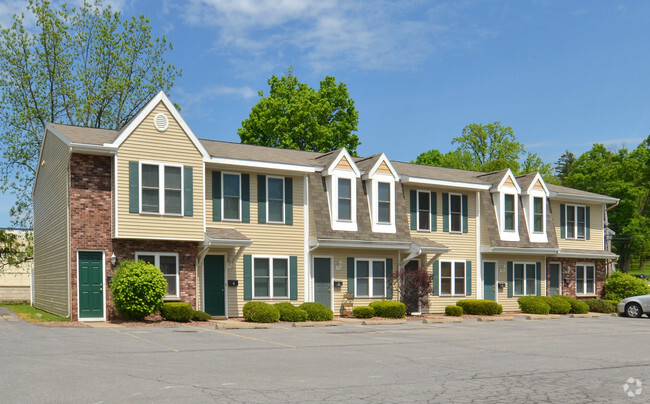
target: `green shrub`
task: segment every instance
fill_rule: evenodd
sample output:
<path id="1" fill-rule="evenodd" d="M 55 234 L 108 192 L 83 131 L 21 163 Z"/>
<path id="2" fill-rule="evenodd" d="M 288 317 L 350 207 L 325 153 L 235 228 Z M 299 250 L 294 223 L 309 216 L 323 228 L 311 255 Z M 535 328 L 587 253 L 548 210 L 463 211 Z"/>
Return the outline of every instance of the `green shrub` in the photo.
<path id="1" fill-rule="evenodd" d="M 445 315 L 450 316 L 462 316 L 463 314 L 463 308 L 459 306 L 451 305 L 447 305 L 445 308 Z"/>
<path id="2" fill-rule="evenodd" d="M 375 312 L 373 308 L 369 306 L 362 306 L 358 307 L 353 308 L 353 316 L 356 318 L 371 318 L 375 316 Z"/>
<path id="3" fill-rule="evenodd" d="M 115 272 L 109 285 L 116 311 L 122 316 L 129 319 L 140 320 L 151 314 L 160 310 L 163 303 L 162 299 L 167 293 L 167 283 L 158 267 L 143 261 L 137 261 L 125 260 L 120 263 Z"/>
<path id="4" fill-rule="evenodd" d="M 570 313 L 575 314 L 585 314 L 589 312 L 589 306 L 584 302 L 568 296 L 561 295 L 557 295 L 553 297 L 558 297 L 563 299 L 567 301 L 571 305 L 571 309 Z"/>
<path id="5" fill-rule="evenodd" d="M 208 313 L 201 311 L 199 311 L 197 310 L 193 312 L 192 320 L 197 321 L 207 321 L 211 319 L 212 319 L 212 315 Z"/>
<path id="6" fill-rule="evenodd" d="M 490 300 L 468 299 L 464 299 L 456 302 L 456 305 L 462 308 L 464 314 L 481 315 L 497 315 L 503 313 L 503 306 L 494 301 Z"/>
<path id="7" fill-rule="evenodd" d="M 319 303 L 313 302 L 307 302 L 300 305 L 299 308 L 307 312 L 308 316 L 308 320 L 313 321 L 329 321 L 333 319 L 333 313 L 331 309 L 324 305 Z"/>
<path id="8" fill-rule="evenodd" d="M 534 314 L 539 314 L 548 315 L 551 309 L 549 304 L 545 301 L 544 297 L 530 296 L 523 296 L 518 299 L 518 302 L 520 309 L 523 313 Z"/>
<path id="9" fill-rule="evenodd" d="M 279 321 L 280 315 L 278 309 L 267 303 L 263 302 L 247 302 L 243 308 L 243 313 L 245 320 L 252 322 L 263 323 L 273 323 Z"/>
<path id="10" fill-rule="evenodd" d="M 615 300 L 619 301 L 625 298 L 635 296 L 648 294 L 649 292 L 648 284 L 645 280 L 637 278 L 629 274 L 620 272 L 615 272 L 607 278 L 604 284 L 605 295 L 605 299 L 610 300 Z"/>
<path id="11" fill-rule="evenodd" d="M 372 302 L 369 306 L 373 308 L 376 316 L 384 318 L 404 318 L 406 315 L 406 306 L 403 302 L 387 301 L 378 301 Z"/>
<path id="12" fill-rule="evenodd" d="M 273 305 L 279 312 L 281 321 L 294 322 L 305 322 L 308 318 L 308 313 L 304 310 L 299 308 L 288 302 L 283 302 L 281 303 L 277 303 Z"/>
<path id="13" fill-rule="evenodd" d="M 612 304 L 609 300 L 593 299 L 588 299 L 584 301 L 588 306 L 590 312 L 605 313 L 616 313 L 617 311 L 616 305 Z"/>
<path id="14" fill-rule="evenodd" d="M 572 308 L 571 303 L 564 299 L 558 296 L 554 296 L 550 297 L 542 297 L 547 304 L 549 305 L 550 309 L 550 314 L 566 314 L 570 313 Z"/>
<path id="15" fill-rule="evenodd" d="M 192 318 L 194 314 L 194 310 L 188 303 L 178 302 L 168 302 L 164 303 L 160 310 L 160 313 L 163 319 L 170 321 L 185 322 L 189 322 Z"/>

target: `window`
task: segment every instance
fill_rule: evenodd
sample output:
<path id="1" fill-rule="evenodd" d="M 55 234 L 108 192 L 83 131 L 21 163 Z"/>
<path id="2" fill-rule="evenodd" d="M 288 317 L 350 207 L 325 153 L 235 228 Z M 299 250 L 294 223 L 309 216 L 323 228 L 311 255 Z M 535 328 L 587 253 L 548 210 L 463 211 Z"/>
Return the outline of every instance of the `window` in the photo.
<path id="1" fill-rule="evenodd" d="M 284 178 L 267 177 L 267 196 L 268 222 L 284 223 Z"/>
<path id="2" fill-rule="evenodd" d="M 384 297 L 386 288 L 385 261 L 381 260 L 360 259 L 356 261 L 356 296 L 363 297 Z"/>
<path id="3" fill-rule="evenodd" d="M 594 265 L 590 264 L 576 264 L 576 293 L 578 294 L 591 295 L 595 294 L 595 269 Z"/>
<path id="4" fill-rule="evenodd" d="M 586 231 L 586 210 L 585 206 L 566 205 L 566 238 L 581 239 L 585 239 Z"/>
<path id="5" fill-rule="evenodd" d="M 418 230 L 431 230 L 430 215 L 430 192 L 424 192 L 418 191 Z"/>
<path id="6" fill-rule="evenodd" d="M 465 278 L 465 261 L 440 261 L 440 295 L 455 296 L 460 296 L 465 295 L 466 291 Z"/>
<path id="7" fill-rule="evenodd" d="M 462 199 L 461 195 L 454 194 L 450 194 L 450 231 L 455 232 L 462 232 Z"/>
<path id="8" fill-rule="evenodd" d="M 178 284 L 178 253 L 159 253 L 137 252 L 135 256 L 136 260 L 144 261 L 158 267 L 161 271 L 167 283 L 167 297 L 179 297 Z"/>
<path id="9" fill-rule="evenodd" d="M 514 263 L 514 295 L 520 296 L 529 295 L 536 295 L 536 263 Z"/>
<path id="10" fill-rule="evenodd" d="M 543 232 L 543 227 L 544 229 L 543 222 L 544 217 L 543 206 L 543 198 L 537 197 L 533 197 L 533 231 L 538 233 Z"/>
<path id="11" fill-rule="evenodd" d="M 222 182 L 223 190 L 223 216 L 224 220 L 240 220 L 240 201 L 241 199 L 240 174 L 230 174 L 224 173 Z"/>
<path id="12" fill-rule="evenodd" d="M 380 182 L 378 184 L 378 223 L 391 223 L 390 216 L 391 199 L 390 190 L 390 183 Z"/>
<path id="13" fill-rule="evenodd" d="M 178 165 L 143 163 L 141 165 L 141 204 L 140 211 L 147 213 L 182 214 L 183 208 L 183 185 L 182 166 Z"/>
<path id="14" fill-rule="evenodd" d="M 515 202 L 514 195 L 510 194 L 504 194 L 504 230 L 509 231 L 514 231 L 515 225 Z"/>
<path id="15" fill-rule="evenodd" d="M 338 220 L 351 221 L 351 204 L 352 200 L 351 193 L 351 179 L 339 178 L 338 181 Z"/>
<path id="16" fill-rule="evenodd" d="M 289 275 L 288 258 L 284 257 L 253 257 L 253 275 L 254 279 L 253 298 L 289 298 Z"/>

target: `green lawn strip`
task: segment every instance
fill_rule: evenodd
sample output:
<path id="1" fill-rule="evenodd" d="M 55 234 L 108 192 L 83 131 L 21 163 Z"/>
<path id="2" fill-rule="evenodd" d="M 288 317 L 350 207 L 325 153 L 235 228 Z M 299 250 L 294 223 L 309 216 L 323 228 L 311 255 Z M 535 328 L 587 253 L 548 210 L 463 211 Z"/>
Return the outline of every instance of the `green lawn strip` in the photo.
<path id="1" fill-rule="evenodd" d="M 58 321 L 67 322 L 71 320 L 66 317 L 62 317 L 39 310 L 33 307 L 28 303 L 0 303 L 0 306 L 6 307 L 14 312 L 18 314 L 19 317 L 28 321 L 35 322 L 47 322 Z M 37 314 L 41 314 L 40 318 Z"/>

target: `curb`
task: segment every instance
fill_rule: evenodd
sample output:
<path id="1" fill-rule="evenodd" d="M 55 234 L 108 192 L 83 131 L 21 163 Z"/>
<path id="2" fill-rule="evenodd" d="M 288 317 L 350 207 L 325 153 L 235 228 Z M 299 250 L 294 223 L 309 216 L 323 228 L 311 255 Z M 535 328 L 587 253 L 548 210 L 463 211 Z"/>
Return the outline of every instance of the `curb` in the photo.
<path id="1" fill-rule="evenodd" d="M 463 323 L 463 318 L 433 318 L 429 319 L 424 319 L 422 320 L 422 324 L 432 324 L 453 323 Z"/>
<path id="2" fill-rule="evenodd" d="M 488 322 L 509 321 L 514 321 L 514 317 L 510 316 L 502 316 L 498 317 L 494 316 L 482 316 L 477 318 L 478 323 L 479 322 Z"/>
<path id="3" fill-rule="evenodd" d="M 296 322 L 292 323 L 292 327 L 322 327 L 339 326 L 343 325 L 341 321 L 314 321 L 310 322 Z"/>
<path id="4" fill-rule="evenodd" d="M 266 329 L 270 328 L 270 324 L 262 323 L 250 323 L 235 321 L 225 321 L 221 322 L 217 322 L 215 329 L 223 329 L 221 330 L 228 329 Z"/>
<path id="5" fill-rule="evenodd" d="M 408 323 L 406 319 L 399 319 L 395 320 L 365 320 L 360 323 L 363 325 L 389 325 L 404 324 Z"/>
<path id="6" fill-rule="evenodd" d="M 550 315 L 552 314 L 547 315 L 533 314 L 529 314 L 524 316 L 523 317 L 527 320 L 541 320 L 554 319 L 558 319 L 562 317 L 559 315 Z"/>
<path id="7" fill-rule="evenodd" d="M 601 314 L 599 313 L 587 313 L 583 314 L 571 314 L 570 313 L 569 318 L 597 318 L 601 316 Z"/>

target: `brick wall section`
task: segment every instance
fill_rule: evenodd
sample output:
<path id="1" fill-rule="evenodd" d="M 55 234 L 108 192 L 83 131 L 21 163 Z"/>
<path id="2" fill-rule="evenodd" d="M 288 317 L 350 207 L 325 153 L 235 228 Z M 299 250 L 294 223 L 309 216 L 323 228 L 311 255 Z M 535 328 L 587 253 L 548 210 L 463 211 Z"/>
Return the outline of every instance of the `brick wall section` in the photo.
<path id="1" fill-rule="evenodd" d="M 573 259 L 565 258 L 554 258 L 548 262 L 550 267 L 550 261 L 561 263 L 562 281 L 562 294 L 571 297 L 578 297 L 576 294 L 576 279 L 577 275 L 576 270 L 576 265 L 578 262 L 593 263 L 595 264 L 595 269 L 596 283 L 595 290 L 597 298 L 603 298 L 604 295 L 603 286 L 606 276 L 606 260 Z M 547 267 L 546 275 L 547 277 L 547 291 L 550 287 L 550 268 Z M 565 283 L 565 279 L 570 279 L 569 284 Z"/>
<path id="2" fill-rule="evenodd" d="M 112 247 L 111 232 L 111 183 L 112 161 L 111 157 L 107 156 L 85 155 L 72 153 L 70 164 L 70 196 L 71 274 L 70 278 L 71 286 L 71 312 L 72 320 L 78 320 L 77 277 L 77 259 L 79 250 L 97 250 L 105 252 L 105 267 L 107 271 L 111 268 L 110 259 Z M 106 299 L 110 299 L 109 292 Z"/>

